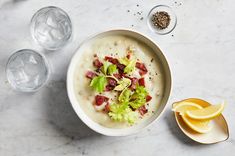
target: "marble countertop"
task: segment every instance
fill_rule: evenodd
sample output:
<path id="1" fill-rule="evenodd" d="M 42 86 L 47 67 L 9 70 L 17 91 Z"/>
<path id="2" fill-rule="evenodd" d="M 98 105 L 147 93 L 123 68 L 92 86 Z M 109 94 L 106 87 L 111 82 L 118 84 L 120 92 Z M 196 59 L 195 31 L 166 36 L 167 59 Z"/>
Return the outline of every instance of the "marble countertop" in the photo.
<path id="1" fill-rule="evenodd" d="M 235 4 L 233 0 L 216 0 L 212 1 L 204 0 L 197 1 L 191 0 L 150 0 L 146 1 L 142 0 L 91 0 L 87 1 L 83 0 L 0 0 L 0 121 L 0 156 L 59 156 L 66 155 L 71 156 L 84 155 L 93 156 L 98 155 L 107 156 L 114 155 L 121 156 L 137 155 L 145 156 L 162 155 L 169 156 L 174 155 L 189 156 L 204 155 L 211 156 L 232 155 L 235 151 L 235 114 L 235 93 L 235 22 L 234 18 L 235 10 Z M 85 39 L 92 34 L 112 28 L 126 28 L 136 30 L 152 38 L 163 51 L 168 60 L 171 67 L 173 78 L 173 89 L 166 110 L 159 120 L 148 128 L 135 135 L 126 137 L 108 137 L 100 135 L 92 131 L 80 121 L 70 105 L 65 88 L 66 71 L 71 58 L 79 44 Z M 70 15 L 74 28 L 72 42 L 61 50 L 45 54 L 50 63 L 52 71 L 48 84 L 36 93 L 30 94 L 18 93 L 12 90 L 7 82 L 5 72 L 5 66 L 8 58 L 15 51 L 23 48 L 40 49 L 32 40 L 29 31 L 29 23 L 32 16 L 38 9 L 50 5 L 54 5 L 62 8 Z M 224 142 L 212 145 L 199 145 L 188 138 L 178 129 L 170 109 L 171 103 L 189 97 L 199 97 L 215 103 L 227 100 L 228 104 L 224 112 L 230 128 L 230 139 Z M 146 17 L 150 9 L 157 4 L 166 4 L 172 7 L 177 15 L 178 21 L 176 29 L 168 35 L 160 36 L 151 32 L 146 25 Z M 141 12 L 140 16 L 137 12 Z"/>

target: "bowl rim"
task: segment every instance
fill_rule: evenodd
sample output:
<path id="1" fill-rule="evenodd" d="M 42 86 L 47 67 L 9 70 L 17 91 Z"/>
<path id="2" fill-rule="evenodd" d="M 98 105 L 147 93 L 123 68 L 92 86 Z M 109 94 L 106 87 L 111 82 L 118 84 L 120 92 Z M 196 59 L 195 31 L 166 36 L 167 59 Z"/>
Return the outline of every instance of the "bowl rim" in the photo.
<path id="1" fill-rule="evenodd" d="M 92 35 L 86 39 L 82 41 L 78 47 L 73 55 L 67 70 L 67 78 L 66 83 L 67 93 L 71 104 L 73 108 L 77 115 L 82 121 L 85 124 L 91 129 L 94 131 L 103 135 L 110 136 L 125 136 L 135 134 L 146 128 L 151 125 L 158 119 L 159 119 L 165 110 L 172 90 L 172 79 L 170 67 L 165 56 L 162 51 L 155 42 L 146 35 L 144 35 L 140 32 L 128 29 L 123 29 L 118 28 L 120 29 L 111 29 L 104 31 L 99 32 Z M 164 105 L 162 109 L 159 113 L 158 116 L 147 124 L 143 126 L 139 126 L 136 128 L 132 128 L 134 127 L 120 129 L 108 128 L 101 125 L 92 120 L 83 110 L 80 106 L 78 101 L 74 94 L 73 81 L 74 72 L 73 67 L 76 66 L 76 55 L 80 54 L 77 51 L 86 43 L 99 36 L 101 36 L 106 33 L 119 32 L 117 31 L 121 31 L 135 34 L 147 40 L 151 43 L 156 47 L 158 48 L 158 52 L 162 55 L 163 60 L 159 59 L 164 62 L 167 70 L 168 76 L 168 81 L 169 85 L 167 98 L 166 96 L 165 98 L 165 102 L 162 104 Z"/>

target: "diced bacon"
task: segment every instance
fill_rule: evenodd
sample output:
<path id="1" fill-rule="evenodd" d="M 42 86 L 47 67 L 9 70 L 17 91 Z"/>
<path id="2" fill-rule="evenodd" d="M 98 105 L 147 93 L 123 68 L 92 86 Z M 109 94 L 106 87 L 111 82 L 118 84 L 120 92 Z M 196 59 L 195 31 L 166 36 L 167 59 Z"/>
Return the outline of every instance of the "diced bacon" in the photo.
<path id="1" fill-rule="evenodd" d="M 131 58 L 131 53 L 129 51 L 126 57 L 129 59 Z"/>
<path id="2" fill-rule="evenodd" d="M 109 78 L 108 81 L 108 85 L 111 86 L 115 87 L 117 84 L 116 80 L 112 79 L 114 78 Z"/>
<path id="3" fill-rule="evenodd" d="M 130 89 L 132 90 L 136 89 L 136 86 L 138 82 L 138 79 L 134 77 L 129 79 L 131 79 L 131 84 Z"/>
<path id="4" fill-rule="evenodd" d="M 118 62 L 119 64 L 118 59 L 112 57 L 106 56 L 105 55 L 105 60 L 106 60 L 112 63 L 113 64 L 118 64 Z"/>
<path id="5" fill-rule="evenodd" d="M 147 71 L 147 68 L 146 68 L 144 63 L 137 62 L 136 64 L 136 68 L 141 69 L 139 70 Z"/>
<path id="6" fill-rule="evenodd" d="M 108 85 L 106 85 L 105 90 L 106 91 L 112 91 L 115 87 Z"/>
<path id="7" fill-rule="evenodd" d="M 97 74 L 91 71 L 87 71 L 86 76 L 86 77 L 91 79 L 95 77 L 96 75 L 97 77 Z"/>
<path id="8" fill-rule="evenodd" d="M 98 95 L 96 95 L 95 98 L 95 104 L 98 106 L 102 105 L 103 103 L 108 101 L 110 99 L 104 96 Z"/>
<path id="9" fill-rule="evenodd" d="M 124 69 L 126 66 L 122 64 L 118 63 L 119 64 L 116 64 L 119 71 L 119 73 L 123 73 L 124 71 Z"/>
<path id="10" fill-rule="evenodd" d="M 106 113 L 110 112 L 110 104 L 108 102 L 105 106 L 104 110 Z"/>
<path id="11" fill-rule="evenodd" d="M 114 77 L 118 79 L 121 79 L 122 78 L 122 74 L 116 73 L 112 75 L 114 76 Z"/>
<path id="12" fill-rule="evenodd" d="M 148 112 L 148 108 L 147 110 L 144 104 L 143 106 L 139 107 L 138 110 L 139 112 L 142 116 Z"/>
<path id="13" fill-rule="evenodd" d="M 93 65 L 98 68 L 102 67 L 103 65 L 103 63 L 98 60 L 100 59 L 96 59 L 93 61 Z"/>
<path id="14" fill-rule="evenodd" d="M 148 102 L 153 98 L 149 95 L 147 95 L 146 98 L 146 102 Z"/>
<path id="15" fill-rule="evenodd" d="M 146 74 L 147 72 L 148 71 L 139 70 L 139 74 L 142 76 Z"/>
<path id="16" fill-rule="evenodd" d="M 116 80 L 115 80 L 111 78 L 109 78 L 108 81 L 108 85 L 106 85 L 106 89 L 104 90 L 109 91 L 110 91 L 114 89 L 117 84 Z"/>
<path id="17" fill-rule="evenodd" d="M 139 73 L 141 76 L 146 74 L 148 71 L 145 65 L 144 64 L 144 63 L 137 62 L 136 64 L 136 68 L 140 69 Z"/>
<path id="18" fill-rule="evenodd" d="M 144 76 L 142 79 L 141 77 L 138 81 L 138 82 L 140 86 L 144 86 L 145 88 L 145 81 Z"/>

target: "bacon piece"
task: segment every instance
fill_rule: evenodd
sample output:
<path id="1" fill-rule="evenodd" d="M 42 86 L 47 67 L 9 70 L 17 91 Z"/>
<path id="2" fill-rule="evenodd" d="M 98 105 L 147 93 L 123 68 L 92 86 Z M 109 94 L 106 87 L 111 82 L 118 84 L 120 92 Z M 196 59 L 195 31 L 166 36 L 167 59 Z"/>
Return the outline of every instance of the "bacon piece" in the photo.
<path id="1" fill-rule="evenodd" d="M 129 79 L 131 79 L 131 84 L 130 89 L 132 90 L 136 89 L 136 86 L 138 82 L 138 79 L 134 77 Z"/>
<path id="2" fill-rule="evenodd" d="M 138 82 L 140 86 L 144 86 L 145 88 L 145 79 L 144 78 L 140 78 L 138 81 Z"/>
<path id="3" fill-rule="evenodd" d="M 118 62 L 119 64 L 118 59 L 112 57 L 106 56 L 105 55 L 105 60 L 111 62 L 113 64 L 118 64 Z"/>
<path id="4" fill-rule="evenodd" d="M 119 73 L 123 73 L 124 71 L 124 69 L 126 66 L 122 64 L 118 63 L 116 64 L 119 71 Z"/>
<path id="5" fill-rule="evenodd" d="M 91 71 L 87 71 L 86 76 L 86 77 L 91 79 L 95 77 L 96 75 L 97 77 L 97 74 Z"/>
<path id="6" fill-rule="evenodd" d="M 115 87 L 117 84 L 116 80 L 112 78 L 109 78 L 108 81 L 108 85 Z"/>
<path id="7" fill-rule="evenodd" d="M 146 98 L 146 102 L 148 102 L 153 98 L 149 95 L 147 95 Z"/>
<path id="8" fill-rule="evenodd" d="M 129 59 L 131 58 L 131 54 L 133 53 L 129 52 L 128 53 L 126 57 Z"/>
<path id="9" fill-rule="evenodd" d="M 148 71 L 139 70 L 139 74 L 142 76 L 146 74 L 147 72 Z"/>
<path id="10" fill-rule="evenodd" d="M 139 107 L 138 110 L 139 112 L 142 116 L 148 112 L 148 108 L 147 110 L 144 104 L 143 106 Z"/>
<path id="11" fill-rule="evenodd" d="M 136 68 L 141 69 L 139 70 L 147 71 L 147 68 L 146 68 L 144 63 L 137 62 L 136 64 Z"/>
<path id="12" fill-rule="evenodd" d="M 112 91 L 115 87 L 108 85 L 106 85 L 105 90 L 106 91 Z"/>
<path id="13" fill-rule="evenodd" d="M 136 68 L 138 68 L 140 70 L 139 73 L 141 76 L 146 74 L 148 71 L 144 63 L 137 62 L 136 64 Z"/>
<path id="14" fill-rule="evenodd" d="M 113 90 L 116 86 L 117 85 L 117 81 L 111 78 L 109 78 L 108 81 L 108 85 L 106 85 L 105 90 L 105 91 L 109 91 Z"/>
<path id="15" fill-rule="evenodd" d="M 116 80 L 115 80 L 111 78 L 109 78 L 108 81 L 108 85 L 106 85 L 106 91 L 110 91 L 114 89 L 117 84 Z"/>
<path id="16" fill-rule="evenodd" d="M 97 60 L 96 58 L 93 62 L 93 65 L 98 68 L 102 67 L 103 65 L 103 63 L 99 61 L 98 57 Z"/>
<path id="17" fill-rule="evenodd" d="M 118 79 L 121 79 L 122 78 L 122 74 L 116 73 L 112 75 Z"/>
<path id="18" fill-rule="evenodd" d="M 98 106 L 102 105 L 103 103 L 108 101 L 109 99 L 109 98 L 104 96 L 98 95 L 96 95 L 95 98 L 95 104 Z"/>

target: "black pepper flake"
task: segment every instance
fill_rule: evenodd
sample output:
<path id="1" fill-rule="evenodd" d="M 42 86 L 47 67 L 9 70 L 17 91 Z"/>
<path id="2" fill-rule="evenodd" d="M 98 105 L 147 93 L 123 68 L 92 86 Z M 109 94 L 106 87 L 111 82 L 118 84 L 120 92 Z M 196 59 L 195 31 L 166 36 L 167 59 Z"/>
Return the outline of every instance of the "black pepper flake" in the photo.
<path id="1" fill-rule="evenodd" d="M 134 25 L 130 25 L 133 27 L 134 27 Z"/>
<path id="2" fill-rule="evenodd" d="M 171 36 L 174 37 L 173 33 Z"/>
<path id="3" fill-rule="evenodd" d="M 155 59 L 151 58 L 151 62 L 153 62 L 153 60 Z"/>
<path id="4" fill-rule="evenodd" d="M 140 20 L 143 20 L 145 18 L 141 17 Z"/>
<path id="5" fill-rule="evenodd" d="M 151 112 L 154 113 L 154 111 Z"/>
<path id="6" fill-rule="evenodd" d="M 135 5 L 138 7 L 139 7 L 139 4 Z"/>
<path id="7" fill-rule="evenodd" d="M 155 74 L 158 75 L 157 71 Z"/>
<path id="8" fill-rule="evenodd" d="M 149 80 L 153 79 L 151 78 L 153 77 L 149 77 Z"/>
<path id="9" fill-rule="evenodd" d="M 127 10 L 127 12 L 130 12 L 130 10 Z"/>

